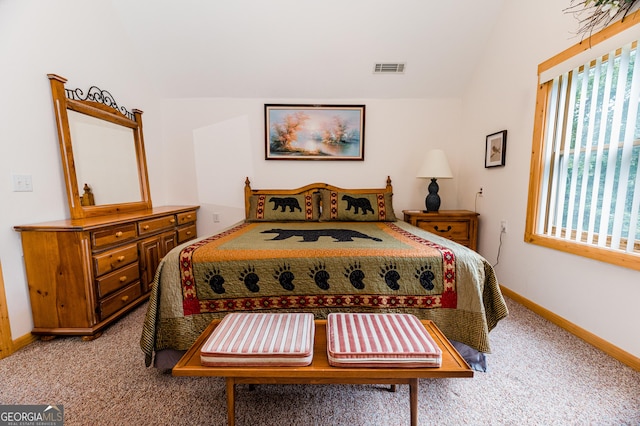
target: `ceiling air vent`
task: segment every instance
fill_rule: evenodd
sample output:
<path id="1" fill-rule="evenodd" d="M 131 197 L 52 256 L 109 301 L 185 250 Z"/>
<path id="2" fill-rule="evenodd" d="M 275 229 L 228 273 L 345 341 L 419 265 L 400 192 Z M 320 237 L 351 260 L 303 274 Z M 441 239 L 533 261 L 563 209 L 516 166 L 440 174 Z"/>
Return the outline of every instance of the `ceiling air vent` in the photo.
<path id="1" fill-rule="evenodd" d="M 374 67 L 374 74 L 404 74 L 406 63 L 376 63 Z"/>

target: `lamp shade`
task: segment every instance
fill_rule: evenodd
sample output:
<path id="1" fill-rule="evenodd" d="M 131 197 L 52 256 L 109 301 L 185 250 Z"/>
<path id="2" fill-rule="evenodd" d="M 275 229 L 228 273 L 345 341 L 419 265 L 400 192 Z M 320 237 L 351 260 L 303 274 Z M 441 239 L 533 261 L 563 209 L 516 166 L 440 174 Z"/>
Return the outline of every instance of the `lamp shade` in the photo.
<path id="1" fill-rule="evenodd" d="M 417 175 L 418 178 L 453 178 L 451 170 L 444 151 L 439 149 L 435 149 L 427 152 Z"/>

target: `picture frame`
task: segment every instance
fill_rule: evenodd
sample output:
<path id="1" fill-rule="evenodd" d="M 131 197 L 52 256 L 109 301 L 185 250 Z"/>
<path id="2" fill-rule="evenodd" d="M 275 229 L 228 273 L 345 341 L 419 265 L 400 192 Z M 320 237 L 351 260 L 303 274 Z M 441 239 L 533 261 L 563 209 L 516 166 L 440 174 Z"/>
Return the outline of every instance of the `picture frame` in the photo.
<path id="1" fill-rule="evenodd" d="M 505 166 L 506 154 L 507 130 L 503 130 L 486 136 L 485 159 L 485 168 Z"/>
<path id="2" fill-rule="evenodd" d="M 364 161 L 365 112 L 365 105 L 324 105 L 302 104 L 265 104 L 265 160 L 343 160 Z"/>

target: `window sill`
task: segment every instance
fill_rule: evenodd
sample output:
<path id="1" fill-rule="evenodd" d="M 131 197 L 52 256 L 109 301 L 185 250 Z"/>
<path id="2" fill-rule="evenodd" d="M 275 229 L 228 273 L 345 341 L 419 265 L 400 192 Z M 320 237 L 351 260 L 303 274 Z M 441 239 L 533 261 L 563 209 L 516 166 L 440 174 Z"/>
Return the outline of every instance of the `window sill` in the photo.
<path id="1" fill-rule="evenodd" d="M 537 245 L 565 252 L 611 264 L 640 271 L 640 254 L 627 253 L 609 248 L 603 248 L 552 237 L 528 233 L 525 233 L 524 242 Z"/>

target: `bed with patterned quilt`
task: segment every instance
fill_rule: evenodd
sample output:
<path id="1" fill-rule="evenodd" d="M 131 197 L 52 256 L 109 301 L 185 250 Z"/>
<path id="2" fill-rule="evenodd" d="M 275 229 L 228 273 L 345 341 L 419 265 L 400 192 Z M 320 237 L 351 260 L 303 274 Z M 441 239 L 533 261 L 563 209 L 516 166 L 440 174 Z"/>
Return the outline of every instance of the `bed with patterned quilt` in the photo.
<path id="1" fill-rule="evenodd" d="M 212 320 L 233 312 L 311 312 L 317 318 L 325 318 L 331 312 L 384 312 L 411 313 L 422 319 L 432 319 L 449 339 L 463 344 L 480 353 L 490 352 L 489 333 L 508 312 L 493 269 L 483 257 L 468 248 L 398 220 L 393 211 L 391 182 L 388 178 L 386 187 L 377 189 L 344 189 L 320 182 L 295 189 L 265 190 L 251 189 L 248 178 L 245 183 L 245 220 L 219 233 L 191 241 L 173 249 L 165 256 L 157 270 L 140 341 L 147 365 L 170 369 Z"/>

